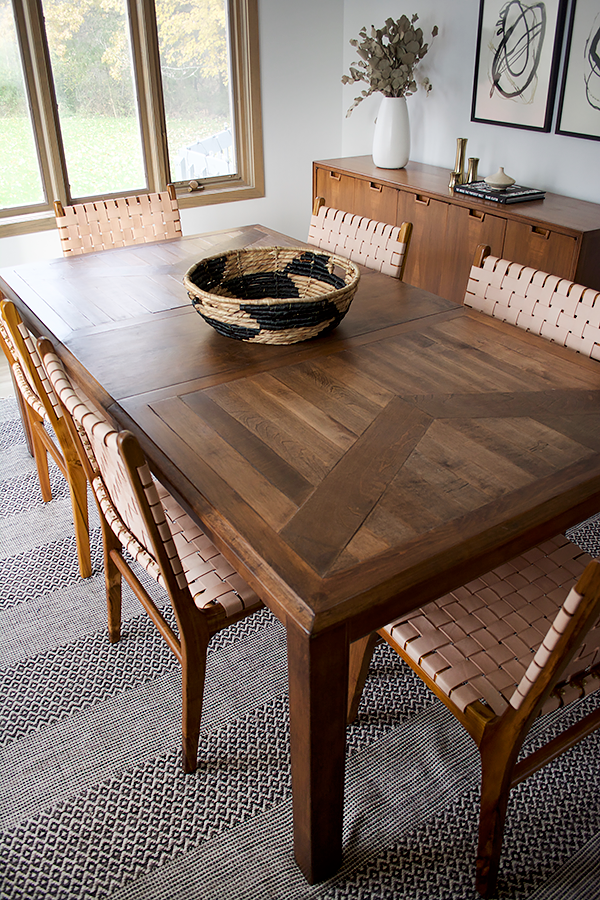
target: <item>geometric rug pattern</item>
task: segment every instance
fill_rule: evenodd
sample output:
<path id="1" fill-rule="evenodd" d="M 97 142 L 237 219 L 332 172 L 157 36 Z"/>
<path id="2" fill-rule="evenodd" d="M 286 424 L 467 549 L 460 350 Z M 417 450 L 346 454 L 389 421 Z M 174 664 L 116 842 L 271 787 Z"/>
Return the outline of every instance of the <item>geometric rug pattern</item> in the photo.
<path id="1" fill-rule="evenodd" d="M 376 649 L 357 722 L 348 729 L 343 868 L 327 882 L 308 887 L 293 861 L 285 632 L 267 609 L 216 635 L 210 647 L 197 773 L 184 776 L 180 761 L 180 668 L 128 588 L 124 588 L 122 640 L 114 646 L 108 643 L 99 525 L 90 496 L 93 575 L 85 581 L 78 573 L 69 499 L 61 474 L 52 467 L 53 501 L 44 505 L 12 398 L 0 403 L 0 897 L 4 900 L 275 900 L 373 900 L 477 900 L 473 884 L 477 820 L 479 767 L 477 751 L 452 717 L 385 643 Z M 600 900 L 600 734 L 595 734 L 516 788 L 511 795 L 497 897 L 519 900 Z M 582 548 L 600 557 L 600 516 L 568 534 Z M 545 725 L 551 732 L 599 702 L 593 696 L 582 701 L 576 714 L 556 712 Z M 144 582 L 160 605 L 166 603 L 160 588 L 146 578 Z"/>

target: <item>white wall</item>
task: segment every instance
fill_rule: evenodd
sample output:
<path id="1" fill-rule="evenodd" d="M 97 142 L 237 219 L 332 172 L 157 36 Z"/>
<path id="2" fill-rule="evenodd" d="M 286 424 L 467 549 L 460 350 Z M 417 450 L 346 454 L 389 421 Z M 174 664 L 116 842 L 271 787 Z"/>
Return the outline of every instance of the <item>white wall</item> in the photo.
<path id="1" fill-rule="evenodd" d="M 191 234 L 243 224 L 259 223 L 302 240 L 306 239 L 310 219 L 312 198 L 312 163 L 314 159 L 335 157 L 341 154 L 342 118 L 339 114 L 342 87 L 340 80 L 343 69 L 343 42 L 342 37 L 344 0 L 259 0 L 259 12 L 262 100 L 266 193 L 266 198 L 185 210 L 182 217 L 184 233 Z"/>
<path id="2" fill-rule="evenodd" d="M 430 77 L 434 89 L 427 98 L 421 90 L 409 100 L 413 160 L 453 168 L 457 137 L 468 137 L 467 154 L 480 158 L 480 174 L 487 175 L 502 165 L 517 182 L 600 203 L 600 142 L 469 122 L 470 118 L 479 0 L 414 0 L 402 8 L 388 0 L 259 0 L 262 100 L 266 188 L 265 198 L 184 210 L 182 216 L 185 235 L 258 222 L 302 240 L 306 236 L 310 215 L 313 159 L 370 154 L 374 120 L 381 99 L 376 95 L 363 102 L 348 119 L 344 117 L 358 86 L 342 86 L 341 77 L 356 58 L 348 39 L 357 36 L 361 26 L 382 25 L 387 17 L 417 12 L 426 34 L 435 23 L 441 29 L 421 67 L 421 73 Z M 61 255 L 57 234 L 53 231 L 0 240 L 0 267 Z"/>
<path id="3" fill-rule="evenodd" d="M 421 89 L 408 99 L 412 144 L 411 159 L 453 169 L 456 152 L 456 137 L 468 137 L 467 156 L 480 158 L 479 171 L 484 178 L 502 166 L 518 183 L 600 203 L 600 142 L 547 133 L 532 132 L 514 128 L 470 122 L 479 6 L 479 0 L 413 0 L 399 9 L 386 0 L 344 0 L 344 73 L 357 58 L 348 40 L 356 38 L 362 25 L 381 27 L 387 18 L 416 12 L 425 35 L 430 35 L 433 25 L 438 24 L 439 33 L 418 69 L 422 76 L 428 75 L 433 85 L 432 91 L 427 97 Z M 358 106 L 349 118 L 343 119 L 342 156 L 370 154 L 374 121 L 380 101 L 380 95 L 373 95 Z M 343 87 L 342 113 L 343 117 L 357 93 L 358 84 Z"/>

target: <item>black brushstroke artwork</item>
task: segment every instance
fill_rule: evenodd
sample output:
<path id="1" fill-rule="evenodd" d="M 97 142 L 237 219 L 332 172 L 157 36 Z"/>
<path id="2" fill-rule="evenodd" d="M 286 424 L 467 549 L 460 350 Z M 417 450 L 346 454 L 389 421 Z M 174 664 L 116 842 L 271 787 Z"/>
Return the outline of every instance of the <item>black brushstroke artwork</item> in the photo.
<path id="1" fill-rule="evenodd" d="M 523 99 L 526 91 L 533 83 L 532 98 L 537 82 L 537 74 L 546 31 L 547 19 L 545 2 L 537 2 L 529 5 L 518 0 L 510 0 L 501 8 L 496 26 L 496 36 L 501 38 L 497 48 L 491 47 L 494 53 L 491 72 L 492 86 L 490 92 L 490 98 L 495 90 L 505 98 L 510 99 L 516 98 Z M 596 53 L 599 48 L 596 41 Z"/>
<path id="2" fill-rule="evenodd" d="M 590 106 L 600 111 L 600 34 L 599 17 L 596 17 L 591 31 L 585 46 L 585 52 L 584 50 L 587 71 L 585 76 L 586 98 Z"/>

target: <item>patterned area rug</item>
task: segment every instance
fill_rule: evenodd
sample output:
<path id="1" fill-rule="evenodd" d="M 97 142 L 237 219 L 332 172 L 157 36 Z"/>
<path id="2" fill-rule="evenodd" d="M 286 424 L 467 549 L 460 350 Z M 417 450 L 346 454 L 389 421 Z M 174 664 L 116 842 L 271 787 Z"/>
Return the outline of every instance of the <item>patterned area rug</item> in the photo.
<path id="1" fill-rule="evenodd" d="M 13 400 L 0 400 L 0 737 L 1 897 L 136 900 L 327 900 L 387 898 L 414 900 L 476 900 L 473 882 L 479 771 L 477 752 L 450 715 L 384 644 L 377 649 L 357 723 L 349 728 L 343 870 L 326 883 L 309 888 L 294 864 L 292 852 L 285 633 L 267 610 L 217 636 L 210 650 L 198 772 L 184 777 L 179 766 L 180 680 L 177 664 L 130 592 L 125 594 L 123 638 L 118 646 L 108 644 L 99 527 L 93 518 L 93 576 L 87 581 L 78 576 L 68 494 L 59 472 L 53 471 L 54 500 L 44 505 Z M 515 900 L 590 900 L 600 897 L 600 734 L 596 734 L 512 791 L 498 896 Z M 572 532 L 571 538 L 596 556 L 600 554 L 600 515 Z M 557 714 L 547 727 L 560 728 L 566 716 Z"/>

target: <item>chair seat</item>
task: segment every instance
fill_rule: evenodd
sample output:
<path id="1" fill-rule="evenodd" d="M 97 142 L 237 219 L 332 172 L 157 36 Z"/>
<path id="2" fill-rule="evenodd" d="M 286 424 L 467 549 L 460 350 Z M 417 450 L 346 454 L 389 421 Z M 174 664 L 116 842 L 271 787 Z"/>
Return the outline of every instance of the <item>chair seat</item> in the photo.
<path id="1" fill-rule="evenodd" d="M 197 607 L 202 610 L 219 603 L 228 619 L 244 611 L 248 612 L 262 605 L 260 599 L 216 548 L 205 534 L 164 487 L 153 478 L 154 485 L 176 548 L 187 584 Z M 100 477 L 93 480 L 94 490 L 108 523 L 130 555 L 164 588 L 164 580 L 156 561 L 138 541 L 119 517 Z"/>
<path id="2" fill-rule="evenodd" d="M 560 535 L 431 603 L 389 624 L 384 629 L 396 645 L 413 660 L 462 713 L 473 702 L 482 701 L 499 716 L 504 712 L 567 596 L 574 581 L 580 577 L 591 557 Z M 561 684 L 550 696 L 541 710 L 542 715 L 575 698 L 560 696 L 568 688 Z M 571 687 L 579 696 L 599 687 L 599 678 L 591 676 L 587 685 Z M 579 660 L 579 671 L 598 663 L 598 651 L 591 648 L 589 659 Z"/>
<path id="3" fill-rule="evenodd" d="M 198 525 L 188 516 L 180 505 L 160 483 L 156 482 L 157 491 L 191 592 L 195 603 L 200 609 L 219 603 L 228 617 L 259 607 L 263 604 L 256 594 L 218 550 Z"/>

